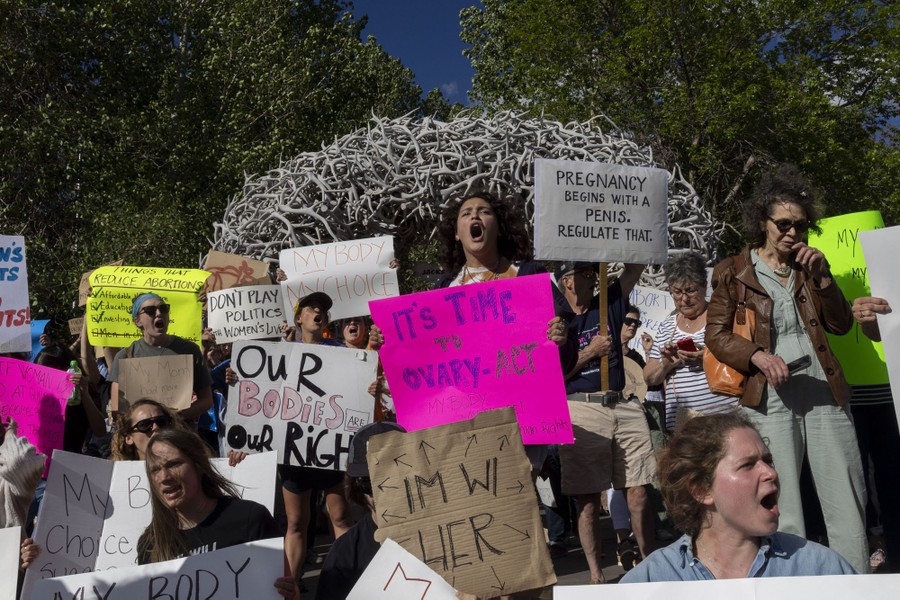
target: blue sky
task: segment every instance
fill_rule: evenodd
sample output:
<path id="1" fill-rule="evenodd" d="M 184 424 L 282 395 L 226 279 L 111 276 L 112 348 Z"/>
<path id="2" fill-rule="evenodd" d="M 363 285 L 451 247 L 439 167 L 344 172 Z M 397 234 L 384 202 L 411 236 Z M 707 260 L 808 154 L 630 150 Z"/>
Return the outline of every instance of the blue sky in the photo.
<path id="1" fill-rule="evenodd" d="M 467 93 L 471 88 L 473 73 L 469 60 L 461 54 L 465 46 L 460 39 L 459 13 L 462 8 L 470 6 L 482 6 L 478 0 L 354 0 L 354 15 L 358 17 L 364 14 L 368 14 L 368 24 L 363 33 L 364 38 L 369 35 L 374 36 L 387 53 L 400 59 L 415 75 L 417 83 L 426 93 L 437 86 L 450 101 L 468 104 Z"/>

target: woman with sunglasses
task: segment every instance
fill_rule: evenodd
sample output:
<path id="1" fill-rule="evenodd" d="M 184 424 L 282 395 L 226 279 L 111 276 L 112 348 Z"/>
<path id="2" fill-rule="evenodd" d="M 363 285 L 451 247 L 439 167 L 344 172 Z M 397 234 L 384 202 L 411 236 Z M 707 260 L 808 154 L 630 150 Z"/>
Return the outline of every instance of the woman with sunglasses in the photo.
<path id="1" fill-rule="evenodd" d="M 722 261 L 713 272 L 713 293 L 707 315 L 706 343 L 716 358 L 748 376 L 739 404 L 769 444 L 781 481 L 781 516 L 779 531 L 806 536 L 799 480 L 804 457 L 808 462 L 825 523 L 829 544 L 863 574 L 868 571 L 867 539 L 864 524 L 865 490 L 862 465 L 848 402 L 851 393 L 840 365 L 830 349 L 826 333 L 843 336 L 854 326 L 850 306 L 830 273 L 828 263 L 821 251 L 806 245 L 807 230 L 817 230 L 818 209 L 811 186 L 794 167 L 780 167 L 775 174 L 765 174 L 745 207 L 744 224 L 751 243 L 738 255 Z M 734 316 L 742 296 L 748 310 L 756 314 L 756 327 L 749 340 L 733 333 Z"/>
<path id="2" fill-rule="evenodd" d="M 664 267 L 667 284 L 675 305 L 675 312 L 662 322 L 644 369 L 644 375 L 647 386 L 665 384 L 665 395 L 666 431 L 675 431 L 677 418 L 692 411 L 704 414 L 713 414 L 731 411 L 737 404 L 738 399 L 713 393 L 709 387 L 703 367 L 703 349 L 707 327 L 707 304 L 706 297 L 707 282 L 706 263 L 702 256 L 693 251 L 675 256 Z"/>
<path id="3" fill-rule="evenodd" d="M 117 353 L 111 365 L 108 380 L 112 382 L 111 397 L 118 397 L 118 380 L 120 361 L 126 359 L 170 355 L 191 355 L 193 364 L 193 389 L 196 399 L 188 408 L 179 411 L 179 415 L 187 422 L 195 420 L 212 406 L 211 376 L 200 348 L 196 344 L 167 332 L 170 320 L 170 307 L 158 294 L 145 293 L 136 297 L 133 302 L 132 315 L 135 326 L 141 331 L 142 337 Z"/>
<path id="4" fill-rule="evenodd" d="M 111 446 L 113 460 L 144 460 L 146 448 L 151 438 L 159 431 L 170 427 L 187 431 L 187 427 L 180 418 L 167 407 L 151 399 L 143 398 L 131 404 L 127 412 L 120 414 Z"/>

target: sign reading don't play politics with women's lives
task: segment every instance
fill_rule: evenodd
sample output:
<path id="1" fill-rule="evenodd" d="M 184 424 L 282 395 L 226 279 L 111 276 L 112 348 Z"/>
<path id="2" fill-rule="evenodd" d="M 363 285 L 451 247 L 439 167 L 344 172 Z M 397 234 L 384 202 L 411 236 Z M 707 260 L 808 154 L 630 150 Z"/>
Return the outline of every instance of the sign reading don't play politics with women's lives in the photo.
<path id="1" fill-rule="evenodd" d="M 538 158 L 535 162 L 535 217 L 534 242 L 536 258 L 548 260 L 569 260 L 661 264 L 667 261 L 667 225 L 668 172 L 662 169 L 602 163 Z"/>

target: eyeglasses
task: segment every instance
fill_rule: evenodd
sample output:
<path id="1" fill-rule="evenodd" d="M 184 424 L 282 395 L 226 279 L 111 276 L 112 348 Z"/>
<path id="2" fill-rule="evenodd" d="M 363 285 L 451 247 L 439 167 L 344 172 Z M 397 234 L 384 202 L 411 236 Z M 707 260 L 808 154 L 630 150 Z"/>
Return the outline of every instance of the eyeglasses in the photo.
<path id="1" fill-rule="evenodd" d="M 159 305 L 145 307 L 140 309 L 138 313 L 143 313 L 147 314 L 150 318 L 155 318 L 157 311 L 164 315 L 169 314 L 170 310 L 170 306 L 164 303 Z"/>
<path id="2" fill-rule="evenodd" d="M 776 220 L 771 217 L 767 217 L 768 220 L 775 224 L 780 233 L 788 233 L 792 227 L 798 234 L 802 234 L 808 231 L 810 227 L 809 222 L 806 220 L 793 221 L 788 219 L 780 219 Z"/>
<path id="3" fill-rule="evenodd" d="M 139 421 L 130 427 L 129 431 L 132 432 L 136 431 L 148 435 L 152 432 L 154 424 L 159 429 L 163 429 L 171 424 L 171 418 L 167 415 L 161 415 L 159 416 L 143 419 Z"/>
<path id="4" fill-rule="evenodd" d="M 629 317 L 625 317 L 624 322 L 625 326 L 631 326 L 633 325 L 639 327 L 642 325 L 642 320 Z"/>
<path id="5" fill-rule="evenodd" d="M 700 292 L 700 288 L 694 287 L 696 288 L 679 289 L 675 288 L 671 288 L 670 292 L 673 298 L 678 298 L 690 295 L 694 295 Z"/>

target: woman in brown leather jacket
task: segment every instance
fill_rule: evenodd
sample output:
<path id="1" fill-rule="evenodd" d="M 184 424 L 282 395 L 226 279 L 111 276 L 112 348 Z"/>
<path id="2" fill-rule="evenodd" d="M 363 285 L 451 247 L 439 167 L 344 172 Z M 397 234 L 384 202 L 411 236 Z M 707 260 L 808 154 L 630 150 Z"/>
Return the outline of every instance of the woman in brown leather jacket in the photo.
<path id="1" fill-rule="evenodd" d="M 862 465 L 847 402 L 851 393 L 839 364 L 830 349 L 825 332 L 842 336 L 852 328 L 853 320 L 849 304 L 831 276 L 827 261 L 821 251 L 805 244 L 807 230 L 816 228 L 817 210 L 811 187 L 793 167 L 782 167 L 773 175 L 765 175 L 745 208 L 744 223 L 750 242 L 739 255 L 723 260 L 714 270 L 712 281 L 714 290 L 707 313 L 706 344 L 719 360 L 749 375 L 741 400 L 742 410 L 751 418 L 770 447 L 781 482 L 779 530 L 805 536 L 799 481 L 803 458 L 807 456 L 826 525 L 829 543 L 861 573 L 868 572 L 868 555 L 864 521 L 865 493 Z M 733 334 L 734 315 L 743 293 L 747 309 L 756 312 L 756 324 L 752 341 Z"/>

